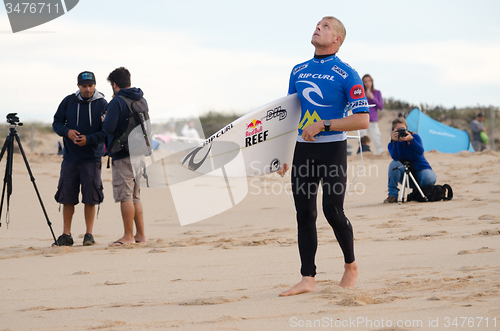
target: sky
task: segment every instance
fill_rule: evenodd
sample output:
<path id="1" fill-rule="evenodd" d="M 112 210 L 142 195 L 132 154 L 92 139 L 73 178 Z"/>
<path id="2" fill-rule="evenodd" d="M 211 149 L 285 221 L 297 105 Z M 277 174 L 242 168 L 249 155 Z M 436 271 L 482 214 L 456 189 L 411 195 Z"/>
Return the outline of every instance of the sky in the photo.
<path id="1" fill-rule="evenodd" d="M 12 33 L 5 7 L 0 8 L 0 118 L 12 112 L 18 113 L 22 121 L 36 121 L 50 123 L 59 104 L 65 96 L 75 92 L 78 73 L 89 69 L 97 76 L 97 89 L 103 92 L 110 102 L 112 91 L 106 79 L 111 71 L 120 66 L 128 67 L 132 75 L 132 86 L 142 88 L 149 105 L 152 121 L 171 111 L 195 109 L 201 114 L 212 111 L 243 114 L 287 94 L 289 77 L 292 67 L 311 58 L 315 51 L 310 41 L 317 22 L 324 16 L 336 16 L 346 25 L 347 37 L 338 54 L 339 58 L 348 63 L 362 75 L 368 73 L 373 77 L 375 88 L 381 91 L 384 98 L 390 97 L 416 104 L 442 105 L 446 107 L 487 106 L 500 106 L 500 22 L 500 1 L 494 0 L 432 0 L 410 1 L 403 0 L 359 1 L 316 0 L 311 2 L 290 0 L 213 1 L 189 0 L 180 1 L 162 0 L 133 1 L 127 0 L 80 0 L 76 7 L 59 18 L 23 32 Z"/>

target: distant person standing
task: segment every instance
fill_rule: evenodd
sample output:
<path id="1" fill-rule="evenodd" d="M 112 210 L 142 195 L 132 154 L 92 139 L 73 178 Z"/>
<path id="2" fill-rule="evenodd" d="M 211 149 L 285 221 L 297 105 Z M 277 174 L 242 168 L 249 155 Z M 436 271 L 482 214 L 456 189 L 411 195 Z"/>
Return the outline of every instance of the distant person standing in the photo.
<path id="1" fill-rule="evenodd" d="M 483 131 L 485 135 L 486 134 L 486 130 L 483 125 L 483 122 L 485 118 L 483 113 L 479 113 L 476 118 L 470 123 L 470 128 L 472 136 L 472 144 L 475 152 L 479 152 L 484 150 L 485 148 L 486 150 L 486 144 L 482 141 L 481 134 Z"/>
<path id="2" fill-rule="evenodd" d="M 174 123 L 172 123 L 168 125 L 168 130 L 164 135 L 168 136 L 172 138 L 173 139 L 171 140 L 179 138 L 175 130 L 176 128 Z"/>
<path id="3" fill-rule="evenodd" d="M 373 79 L 369 74 L 365 74 L 362 79 L 364 86 L 366 95 L 369 105 L 375 105 L 369 108 L 370 123 L 369 124 L 368 132 L 371 137 L 373 144 L 375 148 L 375 154 L 381 154 L 384 150 L 381 141 L 381 135 L 378 124 L 378 111 L 383 109 L 383 99 L 380 91 L 374 89 Z"/>
<path id="4" fill-rule="evenodd" d="M 112 177 L 113 195 L 115 202 L 120 202 L 121 213 L 124 226 L 124 235 L 119 239 L 108 246 L 120 246 L 127 243 L 146 242 L 142 204 L 140 200 L 140 184 L 136 180 L 141 174 L 134 175 L 134 171 L 132 167 L 132 163 L 128 149 L 123 149 L 114 153 L 110 149 L 109 153 L 112 158 Z M 113 89 L 114 97 L 109 104 L 108 109 L 103 125 L 104 132 L 109 135 L 108 142 L 111 147 L 113 140 L 121 136 L 126 132 L 129 120 L 130 110 L 128 104 L 134 101 L 138 101 L 143 99 L 143 94 L 142 90 L 131 86 L 131 76 L 129 71 L 125 67 L 120 67 L 111 72 L 107 79 L 110 83 Z M 136 233 L 134 236 L 134 224 L 135 223 Z"/>
<path id="5" fill-rule="evenodd" d="M 59 246 L 72 246 L 74 242 L 71 233 L 71 227 L 75 206 L 78 202 L 78 195 L 81 187 L 86 227 L 86 232 L 83 242 L 84 246 L 95 244 L 92 233 L 96 204 L 100 204 L 103 200 L 103 188 L 101 178 L 101 158 L 104 154 L 104 146 L 105 134 L 102 130 L 102 115 L 106 112 L 107 102 L 102 94 L 95 87 L 96 81 L 93 73 L 87 71 L 79 74 L 77 79 L 78 91 L 74 94 L 68 96 L 61 102 L 55 115 L 52 127 L 57 134 L 63 137 L 64 145 L 59 184 L 55 197 L 56 201 L 63 204 L 63 233 L 57 240 Z"/>
<path id="6" fill-rule="evenodd" d="M 193 121 L 189 121 L 188 123 L 184 125 L 183 129 L 181 131 L 182 136 L 186 138 L 187 138 L 188 141 L 198 141 L 201 139 L 199 134 L 195 127 L 194 128 L 194 123 Z"/>

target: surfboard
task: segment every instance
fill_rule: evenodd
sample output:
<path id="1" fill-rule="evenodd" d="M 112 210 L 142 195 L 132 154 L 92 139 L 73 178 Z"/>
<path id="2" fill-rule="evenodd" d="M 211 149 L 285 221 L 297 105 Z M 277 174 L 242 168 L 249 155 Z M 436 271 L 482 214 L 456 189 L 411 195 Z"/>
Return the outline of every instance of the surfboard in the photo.
<path id="1" fill-rule="evenodd" d="M 244 115 L 222 128 L 189 152 L 180 162 L 185 167 L 192 171 L 202 174 L 211 174 L 217 169 L 223 169 L 224 176 L 233 177 L 246 177 L 259 176 L 277 171 L 284 163 L 291 164 L 298 133 L 298 125 L 300 117 L 300 102 L 296 93 L 266 104 Z M 243 158 L 243 162 L 236 162 L 241 157 Z"/>

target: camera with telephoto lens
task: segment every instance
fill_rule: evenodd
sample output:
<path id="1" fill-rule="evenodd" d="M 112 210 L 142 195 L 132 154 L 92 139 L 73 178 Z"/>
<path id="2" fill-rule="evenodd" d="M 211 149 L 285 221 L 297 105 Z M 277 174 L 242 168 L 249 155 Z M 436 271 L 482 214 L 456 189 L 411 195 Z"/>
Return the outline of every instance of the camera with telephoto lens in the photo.
<path id="1" fill-rule="evenodd" d="M 398 133 L 398 137 L 406 137 L 408 135 L 407 130 L 406 128 L 400 128 L 395 131 Z"/>

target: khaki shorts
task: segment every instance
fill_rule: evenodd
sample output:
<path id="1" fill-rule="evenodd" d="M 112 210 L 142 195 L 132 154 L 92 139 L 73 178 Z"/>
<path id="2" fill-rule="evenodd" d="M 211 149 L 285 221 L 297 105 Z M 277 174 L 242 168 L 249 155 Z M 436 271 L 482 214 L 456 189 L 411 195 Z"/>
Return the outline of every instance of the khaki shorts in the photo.
<path id="1" fill-rule="evenodd" d="M 140 202 L 140 185 L 135 180 L 130 157 L 126 157 L 112 162 L 112 177 L 113 195 L 115 202 L 120 202 L 129 201 L 133 200 L 134 204 Z"/>

